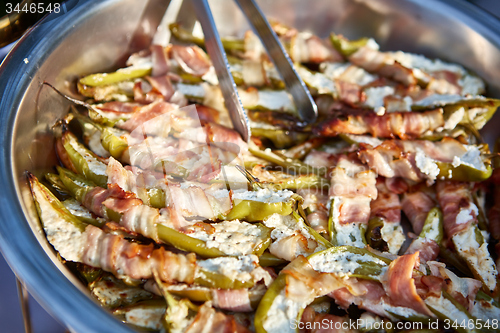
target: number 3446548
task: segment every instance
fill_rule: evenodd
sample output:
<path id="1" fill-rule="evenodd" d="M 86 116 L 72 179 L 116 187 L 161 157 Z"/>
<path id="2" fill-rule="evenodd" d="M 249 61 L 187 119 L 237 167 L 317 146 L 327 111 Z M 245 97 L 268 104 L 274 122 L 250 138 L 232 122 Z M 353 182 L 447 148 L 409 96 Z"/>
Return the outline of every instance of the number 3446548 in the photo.
<path id="1" fill-rule="evenodd" d="M 18 3 L 16 4 L 10 3 L 6 3 L 6 14 L 17 13 L 36 13 L 40 14 L 52 12 L 59 13 L 61 9 L 61 5 L 58 3 L 53 4 L 51 3 L 46 4 L 42 3 L 29 3 L 31 4 L 24 3 L 24 5 Z"/>

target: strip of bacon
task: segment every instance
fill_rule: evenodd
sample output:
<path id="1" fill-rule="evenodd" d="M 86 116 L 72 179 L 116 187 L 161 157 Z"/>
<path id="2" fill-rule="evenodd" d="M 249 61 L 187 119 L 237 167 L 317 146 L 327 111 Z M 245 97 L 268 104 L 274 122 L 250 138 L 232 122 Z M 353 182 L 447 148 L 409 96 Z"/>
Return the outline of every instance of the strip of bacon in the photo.
<path id="1" fill-rule="evenodd" d="M 448 238 L 451 238 L 455 235 L 469 228 L 473 223 L 477 223 L 477 208 L 473 202 L 470 189 L 468 183 L 449 181 L 438 181 L 436 186 L 437 198 L 443 212 L 444 231 Z M 457 217 L 462 210 L 468 210 L 468 214 L 466 214 L 465 219 L 457 219 Z"/>
<path id="2" fill-rule="evenodd" d="M 432 198 L 423 192 L 419 191 L 420 192 L 407 193 L 403 194 L 401 202 L 403 211 L 409 220 L 412 226 L 414 233 L 418 235 L 420 234 L 428 213 L 436 204 Z"/>
<path id="3" fill-rule="evenodd" d="M 174 59 L 181 67 L 185 72 L 191 74 L 195 76 L 202 76 L 208 72 L 211 66 L 211 62 L 207 55 L 200 47 L 196 46 L 191 46 L 171 45 L 169 49 L 170 58 Z"/>
<path id="4" fill-rule="evenodd" d="M 248 329 L 237 322 L 233 316 L 224 314 L 224 313 L 216 311 L 212 306 L 211 302 L 205 302 L 200 308 L 198 313 L 191 324 L 186 328 L 185 333 L 193 333 L 216 332 L 246 333 L 251 333 Z"/>
<path id="5" fill-rule="evenodd" d="M 387 272 L 386 281 L 384 287 L 390 299 L 392 304 L 399 306 L 407 307 L 425 315 L 433 317 L 434 315 L 425 304 L 421 297 L 418 295 L 414 280 L 412 277 L 414 267 L 418 267 L 419 261 L 419 253 L 403 255 L 392 261 Z"/>
<path id="6" fill-rule="evenodd" d="M 160 279 L 165 282 L 178 282 L 193 283 L 196 269 L 196 258 L 194 254 L 185 255 L 172 253 L 167 251 L 163 248 L 154 249 L 153 245 L 141 245 L 127 241 L 120 236 L 105 233 L 99 228 L 89 225 L 86 230 L 87 240 L 83 254 L 83 258 L 82 262 L 91 266 L 101 268 L 114 274 L 118 277 L 126 277 L 134 279 L 151 279 L 154 271 L 158 272 Z"/>
<path id="7" fill-rule="evenodd" d="M 436 259 L 439 254 L 439 244 L 436 243 L 436 241 L 424 238 L 418 238 L 414 239 L 404 254 L 413 254 L 418 252 L 420 260 L 427 262 Z"/>
<path id="8" fill-rule="evenodd" d="M 341 155 L 338 160 L 337 166 L 333 169 L 331 179 L 331 185 L 329 191 L 330 198 L 334 199 L 334 207 L 331 211 L 334 216 L 335 225 L 338 221 L 339 226 L 351 223 L 367 223 L 370 215 L 370 201 L 377 197 L 376 178 L 376 174 L 372 171 L 365 168 L 353 154 L 348 155 Z"/>
<path id="9" fill-rule="evenodd" d="M 401 205 L 399 197 L 396 193 L 389 191 L 386 185 L 385 178 L 379 176 L 377 179 L 376 185 L 378 192 L 377 198 L 371 201 L 371 217 L 375 216 L 382 217 L 386 221 L 392 223 L 400 223 L 401 215 Z"/>
<path id="10" fill-rule="evenodd" d="M 324 121 L 315 127 L 313 131 L 316 135 L 327 136 L 335 136 L 339 134 L 370 134 L 376 137 L 387 138 L 391 138 L 398 137 L 405 140 L 419 137 L 429 131 L 433 131 L 444 125 L 443 112 L 441 108 L 429 111 L 421 112 L 399 112 L 387 113 L 381 116 L 371 112 L 363 115 L 349 115 Z"/>
<path id="11" fill-rule="evenodd" d="M 231 311 L 240 312 L 249 312 L 253 311 L 250 302 L 248 289 L 217 289 L 212 293 L 213 297 L 212 302 L 215 307 Z"/>
<path id="12" fill-rule="evenodd" d="M 363 46 L 350 56 L 348 58 L 350 62 L 370 72 L 376 72 L 382 76 L 386 77 L 395 81 L 400 82 L 407 86 L 415 85 L 418 82 L 412 70 L 403 66 L 399 63 L 395 61 L 391 55 L 374 49 L 368 46 Z"/>
<path id="13" fill-rule="evenodd" d="M 416 155 L 419 151 L 427 157 L 436 161 L 445 162 L 452 162 L 455 156 L 461 156 L 467 152 L 466 147 L 455 139 L 449 138 L 444 138 L 443 140 L 435 142 L 424 140 L 385 140 L 378 146 L 374 148 L 370 145 L 362 143 L 358 153 L 360 160 L 374 170 L 380 175 L 389 178 L 400 177 L 417 182 L 430 178 L 430 176 L 421 172 L 416 163 Z"/>
<path id="14" fill-rule="evenodd" d="M 150 47 L 151 54 L 153 66 L 152 67 L 152 76 L 154 77 L 166 75 L 169 69 L 168 60 L 167 55 L 163 46 L 153 44 Z"/>

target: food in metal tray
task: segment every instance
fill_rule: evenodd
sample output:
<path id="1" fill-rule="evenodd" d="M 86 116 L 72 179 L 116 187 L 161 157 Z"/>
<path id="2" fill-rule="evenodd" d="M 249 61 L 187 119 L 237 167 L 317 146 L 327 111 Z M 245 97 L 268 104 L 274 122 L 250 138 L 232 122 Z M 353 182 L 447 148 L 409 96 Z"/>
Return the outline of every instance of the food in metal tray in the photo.
<path id="1" fill-rule="evenodd" d="M 284 332 L 356 322 L 355 330 L 367 331 L 373 323 L 387 326 L 399 321 L 420 322 L 421 327 L 435 328 L 431 323 L 459 323 L 451 328 L 461 331 L 475 331 L 478 323 L 489 323 L 487 330 L 498 330 L 493 321 L 500 318 L 498 277 L 500 225 L 497 163 L 478 133 L 500 105 L 500 100 L 484 97 L 485 82 L 460 65 L 405 52 L 383 52 L 372 38 L 349 40 L 333 33 L 326 39 L 273 22 L 273 26 L 319 106 L 319 118 L 315 124 L 304 124 L 282 82 L 255 35 L 249 30 L 241 40 L 226 37 L 223 41 L 243 105 L 251 120 L 252 139 L 247 144 L 232 128 L 202 36 L 194 36 L 177 23 L 169 26 L 176 40 L 166 47 L 156 45 L 130 56 L 125 69 L 82 77 L 76 84 L 86 103 L 80 103 L 53 127 L 60 164 L 40 179 L 28 172 L 30 186 L 48 241 L 79 276 L 99 302 L 126 323 L 138 328 L 174 332 Z"/>

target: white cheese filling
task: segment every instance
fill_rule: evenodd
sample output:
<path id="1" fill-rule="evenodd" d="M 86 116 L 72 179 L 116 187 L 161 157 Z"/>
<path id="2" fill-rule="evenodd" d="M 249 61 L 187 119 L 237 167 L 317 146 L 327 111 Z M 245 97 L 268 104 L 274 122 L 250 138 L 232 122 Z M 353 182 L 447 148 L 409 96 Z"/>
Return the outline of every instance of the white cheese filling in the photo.
<path id="1" fill-rule="evenodd" d="M 428 184 L 431 185 L 439 174 L 440 172 L 439 168 L 435 160 L 427 156 L 422 149 L 418 148 L 416 150 L 415 160 L 417 168 L 425 175 L 428 180 Z"/>
<path id="2" fill-rule="evenodd" d="M 341 277 L 347 276 L 355 274 L 356 269 L 361 268 L 361 263 L 370 262 L 378 264 L 385 267 L 387 264 L 381 260 L 367 254 L 357 254 L 349 252 L 339 252 L 325 251 L 311 256 L 308 260 L 314 270 L 324 273 L 333 273 Z"/>
<path id="3" fill-rule="evenodd" d="M 298 316 L 303 308 L 308 305 L 306 304 L 289 299 L 286 296 L 286 289 L 284 288 L 279 295 L 277 295 L 267 313 L 267 316 L 263 323 L 264 329 L 269 333 L 274 333 L 297 332 L 293 327 L 293 323 L 299 320 Z"/>
<path id="4" fill-rule="evenodd" d="M 369 205 L 372 199 L 368 197 L 364 196 L 353 198 L 346 198 L 339 196 L 332 197 L 334 206 L 332 209 L 332 216 L 333 226 L 335 230 L 336 245 L 339 246 L 346 245 L 350 245 L 362 248 L 364 248 L 366 244 L 363 241 L 364 237 L 364 233 L 361 228 L 360 223 L 354 223 L 340 224 L 339 217 L 340 219 L 340 209 L 342 205 L 347 201 L 354 200 L 359 203 L 365 205 Z"/>
<path id="5" fill-rule="evenodd" d="M 497 273 L 496 266 L 488 250 L 486 241 L 481 244 L 477 243 L 475 229 L 478 228 L 474 225 L 453 236 L 452 239 L 458 253 L 466 260 L 468 265 L 472 267 L 479 275 L 483 281 L 483 282 L 490 290 L 494 290 L 496 286 L 496 279 Z"/>
<path id="6" fill-rule="evenodd" d="M 381 235 L 383 240 L 387 243 L 389 252 L 394 254 L 398 253 L 402 245 L 406 239 L 402 228 L 399 223 L 394 223 L 384 222 L 383 226 L 381 229 Z"/>
<path id="7" fill-rule="evenodd" d="M 203 270 L 224 275 L 232 280 L 245 281 L 250 281 L 252 280 L 256 282 L 263 280 L 266 285 L 270 285 L 272 278 L 268 272 L 258 265 L 258 257 L 255 255 L 245 255 L 247 256 L 231 257 L 220 257 L 197 261 L 197 265 Z M 203 272 L 197 271 L 196 277 L 204 277 Z"/>
<path id="8" fill-rule="evenodd" d="M 467 150 L 462 156 L 458 157 L 459 156 L 454 156 L 452 164 L 454 167 L 458 167 L 460 165 L 465 165 L 482 171 L 486 171 L 486 168 L 481 157 L 481 153 L 479 149 L 473 145 L 464 145 Z"/>
<path id="9" fill-rule="evenodd" d="M 293 194 L 293 192 L 288 190 L 272 191 L 266 188 L 264 189 L 260 189 L 256 191 L 251 191 L 235 192 L 233 195 L 233 199 L 245 200 L 261 202 L 268 203 L 273 203 L 284 202 L 288 201 Z"/>
<path id="10" fill-rule="evenodd" d="M 191 237 L 199 239 L 206 242 L 207 247 L 212 248 L 216 248 L 229 255 L 244 255 L 251 254 L 256 245 L 260 243 L 262 235 L 262 229 L 253 224 L 246 222 L 241 222 L 237 219 L 232 221 L 224 221 L 220 223 L 211 224 L 215 231 L 210 234 L 203 230 L 197 230 L 194 232 L 187 234 Z"/>
<path id="11" fill-rule="evenodd" d="M 433 308 L 439 312 L 445 315 L 452 320 L 457 320 L 459 324 L 463 321 L 468 322 L 466 321 L 470 320 L 466 313 L 461 311 L 449 300 L 445 298 L 441 295 L 439 298 L 434 296 L 428 297 L 424 300 L 425 304 Z"/>

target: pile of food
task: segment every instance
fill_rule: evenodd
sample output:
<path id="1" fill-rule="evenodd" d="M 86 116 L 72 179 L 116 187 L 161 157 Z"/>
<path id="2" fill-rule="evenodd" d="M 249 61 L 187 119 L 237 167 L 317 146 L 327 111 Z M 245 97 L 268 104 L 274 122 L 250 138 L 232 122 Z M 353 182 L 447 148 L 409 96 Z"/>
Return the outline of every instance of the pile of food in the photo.
<path id="1" fill-rule="evenodd" d="M 241 332 L 336 331 L 339 327 L 370 332 L 377 323 L 390 332 L 397 322 L 423 322 L 423 329 L 455 329 L 459 331 L 497 330 L 500 317 L 498 275 L 500 248 L 500 168 L 494 169 L 496 159 L 478 133 L 500 105 L 500 100 L 484 97 L 485 83 L 462 66 L 403 52 L 383 52 L 373 39 L 348 40 L 333 33 L 326 39 L 273 22 L 273 26 L 318 105 L 320 115 L 314 124 L 304 123 L 258 38 L 249 30 L 242 39 L 223 39 L 239 94 L 250 119 L 252 139 L 246 144 L 232 128 L 211 62 L 203 48 L 204 40 L 175 24 L 169 26 L 176 39 L 167 48 L 156 45 L 130 56 L 127 67 L 112 73 L 91 74 L 80 79 L 76 85 L 85 102 L 71 109 L 53 128 L 60 165 L 39 179 L 28 172 L 31 189 L 47 238 L 64 262 L 79 276 L 99 302 L 126 323 L 138 328 L 174 332 Z M 357 321 L 357 327 L 341 325 Z"/>

